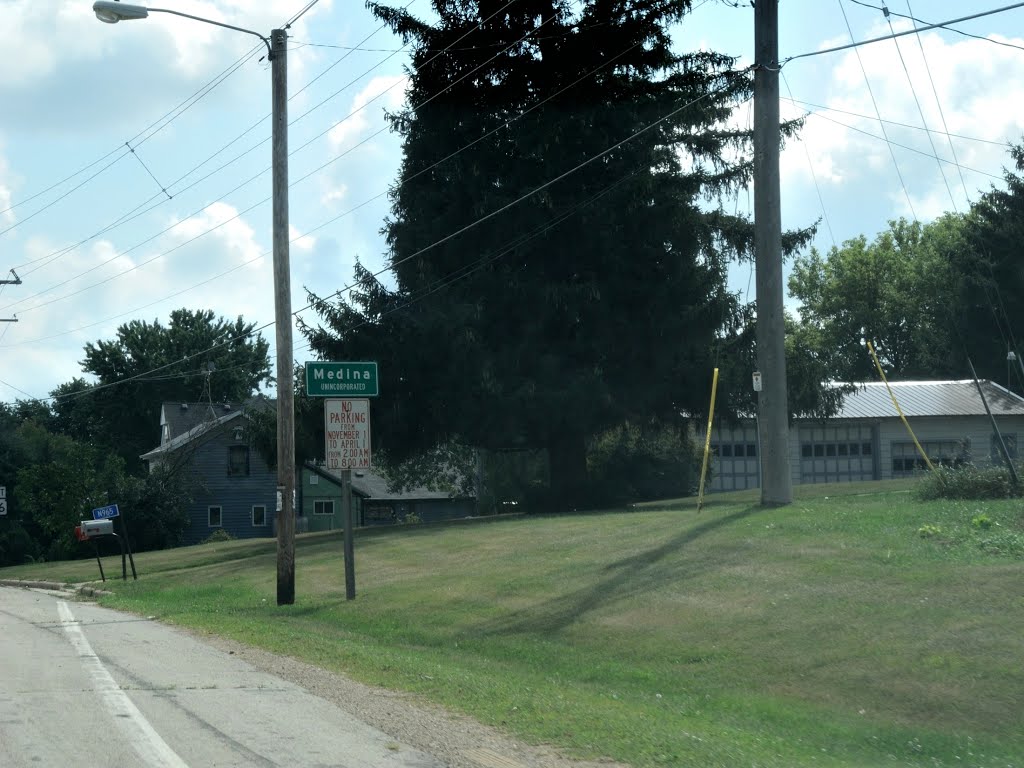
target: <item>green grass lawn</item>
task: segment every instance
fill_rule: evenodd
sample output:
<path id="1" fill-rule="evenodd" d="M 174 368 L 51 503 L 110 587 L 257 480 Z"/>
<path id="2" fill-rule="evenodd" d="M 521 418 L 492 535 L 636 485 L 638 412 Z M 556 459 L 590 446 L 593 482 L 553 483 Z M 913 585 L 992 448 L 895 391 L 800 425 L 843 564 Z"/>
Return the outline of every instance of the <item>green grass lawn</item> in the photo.
<path id="1" fill-rule="evenodd" d="M 699 514 L 693 499 L 597 514 L 515 518 L 483 523 L 364 531 L 356 539 L 357 600 L 345 601 L 341 538 L 336 534 L 299 537 L 296 605 L 277 608 L 274 542 L 232 542 L 137 556 L 139 583 L 107 582 L 117 592 L 102 602 L 298 657 L 373 684 L 411 691 L 538 743 L 552 743 L 580 756 L 606 756 L 637 766 L 1024 766 L 1024 532 L 1019 502 L 918 502 L 904 484 L 799 487 L 794 505 L 762 511 L 751 496 L 714 496 Z M 0 569 L 0 578 L 48 576 L 71 582 L 96 578 L 95 560 Z M 971 524 L 984 513 L 991 527 Z"/>

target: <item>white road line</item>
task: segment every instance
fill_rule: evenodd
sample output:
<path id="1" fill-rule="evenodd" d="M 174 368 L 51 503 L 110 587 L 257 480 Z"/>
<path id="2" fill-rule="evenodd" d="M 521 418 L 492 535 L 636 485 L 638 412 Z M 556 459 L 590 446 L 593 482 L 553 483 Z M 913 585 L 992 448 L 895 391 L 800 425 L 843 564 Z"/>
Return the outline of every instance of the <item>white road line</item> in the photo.
<path id="1" fill-rule="evenodd" d="M 66 602 L 58 601 L 58 610 L 65 633 L 81 659 L 103 704 L 114 720 L 126 733 L 132 746 L 147 765 L 156 768 L 188 768 L 187 764 L 174 752 L 154 729 L 124 691 L 118 686 L 109 672 L 95 653 Z"/>

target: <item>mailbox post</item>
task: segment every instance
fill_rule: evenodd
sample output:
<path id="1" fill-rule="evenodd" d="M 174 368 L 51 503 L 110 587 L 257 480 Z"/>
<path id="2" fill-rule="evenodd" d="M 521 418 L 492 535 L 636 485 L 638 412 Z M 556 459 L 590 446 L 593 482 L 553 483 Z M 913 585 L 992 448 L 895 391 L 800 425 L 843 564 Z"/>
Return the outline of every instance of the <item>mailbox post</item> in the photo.
<path id="1" fill-rule="evenodd" d="M 124 540 L 115 534 L 112 519 L 96 519 L 94 520 L 82 520 L 75 530 L 75 536 L 80 541 L 92 541 L 102 579 L 105 583 L 105 577 L 98 547 L 98 539 L 109 536 L 118 540 L 121 549 L 122 565 L 122 578 L 127 581 Z M 133 564 L 133 577 L 135 575 Z"/>

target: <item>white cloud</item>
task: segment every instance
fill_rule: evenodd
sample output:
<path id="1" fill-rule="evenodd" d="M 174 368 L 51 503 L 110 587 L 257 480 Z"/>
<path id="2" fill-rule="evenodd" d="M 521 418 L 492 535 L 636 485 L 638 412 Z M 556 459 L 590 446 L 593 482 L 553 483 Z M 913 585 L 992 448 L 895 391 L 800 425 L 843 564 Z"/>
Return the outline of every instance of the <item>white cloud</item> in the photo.
<path id="1" fill-rule="evenodd" d="M 376 76 L 353 98 L 349 115 L 330 130 L 329 139 L 332 147 L 336 152 L 355 145 L 362 136 L 384 126 L 383 108 L 394 109 L 403 104 L 407 79 L 405 75 Z"/>
<path id="2" fill-rule="evenodd" d="M 823 105 L 851 114 L 818 110 L 822 116 L 809 116 L 801 135 L 802 147 L 795 142 L 783 153 L 782 166 L 784 183 L 807 184 L 812 167 L 819 186 L 864 184 L 869 176 L 875 178 L 871 195 L 892 201 L 891 215 L 912 215 L 892 161 L 895 156 L 918 218 L 929 220 L 951 209 L 966 210 L 968 194 L 974 199 L 979 188 L 985 189 L 996 180 L 964 169 L 965 193 L 955 166 L 944 161 L 945 183 L 934 156 L 953 162 L 949 139 L 943 133 L 943 116 L 950 133 L 991 141 L 1019 140 L 1024 132 L 1024 60 L 1018 52 L 983 40 L 950 38 L 937 32 L 921 33 L 920 46 L 914 35 L 898 39 L 903 63 L 893 40 L 862 48 L 860 58 L 872 88 L 873 102 L 855 51 L 843 52 L 831 71 Z M 958 163 L 988 173 L 1008 162 L 1005 146 L 953 138 Z M 873 105 L 887 122 L 885 130 L 893 149 L 887 148 Z M 933 141 L 923 130 L 919 104 Z M 888 28 L 875 27 L 871 34 L 887 34 Z M 913 90 L 903 69 L 905 62 Z"/>
<path id="3" fill-rule="evenodd" d="M 310 252 L 316 247 L 316 238 L 311 235 L 300 235 L 299 231 L 295 226 L 290 226 L 290 247 L 301 251 Z"/>
<path id="4" fill-rule="evenodd" d="M 255 232 L 234 206 L 223 202 L 216 202 L 207 207 L 198 215 L 177 222 L 169 234 L 169 238 L 178 245 L 187 247 L 197 241 L 207 238 L 211 238 L 222 247 L 222 253 L 230 257 L 222 260 L 231 266 L 246 265 L 252 268 L 258 268 L 263 260 L 264 249 L 255 239 Z"/>

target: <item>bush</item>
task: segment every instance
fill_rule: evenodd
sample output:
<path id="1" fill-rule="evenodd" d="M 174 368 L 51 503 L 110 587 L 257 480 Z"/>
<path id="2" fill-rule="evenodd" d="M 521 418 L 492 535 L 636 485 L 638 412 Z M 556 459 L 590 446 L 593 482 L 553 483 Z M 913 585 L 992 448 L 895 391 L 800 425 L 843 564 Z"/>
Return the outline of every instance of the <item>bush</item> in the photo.
<path id="1" fill-rule="evenodd" d="M 972 517 L 971 524 L 973 528 L 986 530 L 992 527 L 992 520 L 987 515 L 982 513 Z"/>
<path id="2" fill-rule="evenodd" d="M 236 538 L 223 528 L 216 530 L 209 536 L 200 543 L 205 544 L 220 542 L 232 541 L 236 539 Z"/>
<path id="3" fill-rule="evenodd" d="M 943 531 L 939 526 L 930 524 L 925 524 L 918 529 L 918 533 L 921 538 L 934 538 L 942 535 Z"/>
<path id="4" fill-rule="evenodd" d="M 1021 495 L 1020 490 L 1014 491 L 1009 472 L 1005 467 L 993 467 L 980 469 L 972 465 L 964 465 L 959 467 L 938 467 L 924 476 L 916 489 L 917 496 L 922 500 L 947 499 L 975 500 L 1008 498 Z"/>

